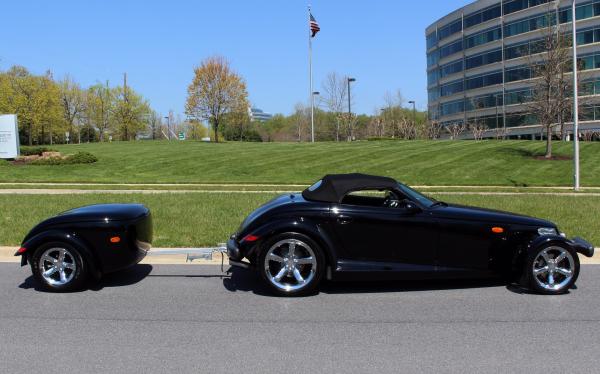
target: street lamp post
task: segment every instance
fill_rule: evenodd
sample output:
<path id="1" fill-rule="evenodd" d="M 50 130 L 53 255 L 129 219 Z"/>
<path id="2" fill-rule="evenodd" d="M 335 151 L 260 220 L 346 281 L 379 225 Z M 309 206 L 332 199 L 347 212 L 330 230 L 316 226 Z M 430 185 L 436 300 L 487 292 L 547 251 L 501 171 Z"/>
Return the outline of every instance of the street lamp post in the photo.
<path id="1" fill-rule="evenodd" d="M 314 119 L 314 105 L 315 97 L 320 95 L 320 92 L 318 91 L 313 91 L 311 97 L 312 106 L 311 111 L 311 140 L 314 144 L 315 140 L 315 136 Z"/>
<path id="2" fill-rule="evenodd" d="M 572 0 L 572 34 L 573 42 L 572 40 L 573 48 L 573 97 L 574 101 L 573 108 L 573 126 L 574 148 L 574 190 L 577 191 L 580 189 L 580 176 L 579 153 L 579 135 L 578 124 L 579 120 L 578 109 L 578 77 L 577 54 L 577 38 L 576 15 L 576 0 Z"/>
<path id="3" fill-rule="evenodd" d="M 167 116 L 163 118 L 166 119 L 167 119 L 167 134 L 168 140 L 171 140 L 170 127 L 170 118 L 171 117 Z"/>
<path id="4" fill-rule="evenodd" d="M 354 78 L 349 77 L 347 78 L 348 92 L 348 125 L 350 129 L 351 119 L 351 114 L 352 116 L 351 107 L 351 92 L 350 88 L 351 86 L 351 82 L 355 82 L 357 80 Z M 350 131 L 351 133 L 353 132 L 351 131 Z M 349 140 L 352 141 L 352 139 Z"/>
<path id="5" fill-rule="evenodd" d="M 412 104 L 413 108 L 413 121 L 416 126 L 416 102 L 412 100 L 407 103 Z"/>

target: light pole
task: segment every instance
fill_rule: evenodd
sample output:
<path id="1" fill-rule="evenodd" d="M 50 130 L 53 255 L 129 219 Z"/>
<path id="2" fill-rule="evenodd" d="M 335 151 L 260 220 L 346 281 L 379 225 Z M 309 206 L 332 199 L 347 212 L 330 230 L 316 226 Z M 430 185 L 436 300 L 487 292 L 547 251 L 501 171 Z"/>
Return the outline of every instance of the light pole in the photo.
<path id="1" fill-rule="evenodd" d="M 416 102 L 412 100 L 407 103 L 412 104 L 413 108 L 413 122 L 415 125 L 416 127 Z"/>
<path id="2" fill-rule="evenodd" d="M 351 82 L 355 82 L 357 80 L 354 78 L 349 77 L 347 78 L 348 92 L 348 127 L 350 131 L 350 137 L 349 141 L 352 141 L 353 134 L 352 136 L 351 121 L 352 116 L 351 107 L 351 91 L 350 86 L 351 88 Z"/>
<path id="3" fill-rule="evenodd" d="M 572 40 L 573 48 L 573 97 L 574 101 L 573 108 L 573 126 L 574 148 L 574 190 L 577 191 L 580 189 L 580 176 L 579 153 L 578 109 L 578 78 L 577 55 L 577 38 L 576 15 L 576 0 L 572 0 L 572 34 L 573 42 Z"/>
<path id="4" fill-rule="evenodd" d="M 313 91 L 311 97 L 312 104 L 311 113 L 311 140 L 314 144 L 315 140 L 315 136 L 314 121 L 314 105 L 315 97 L 320 95 L 320 92 L 318 91 Z"/>
<path id="5" fill-rule="evenodd" d="M 170 118 L 171 117 L 167 116 L 163 118 L 166 119 L 167 119 L 167 134 L 168 140 L 171 140 L 170 127 Z"/>
<path id="6" fill-rule="evenodd" d="M 350 87 L 351 82 L 355 82 L 357 80 L 354 78 L 349 77 L 347 78 L 348 92 L 348 110 L 349 118 L 351 115 L 351 91 Z"/>

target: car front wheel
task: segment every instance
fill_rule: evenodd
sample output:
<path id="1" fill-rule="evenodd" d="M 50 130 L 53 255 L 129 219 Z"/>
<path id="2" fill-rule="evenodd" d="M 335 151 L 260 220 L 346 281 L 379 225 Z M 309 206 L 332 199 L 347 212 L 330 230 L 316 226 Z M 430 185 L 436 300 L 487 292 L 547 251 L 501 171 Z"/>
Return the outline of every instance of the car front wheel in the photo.
<path id="1" fill-rule="evenodd" d="M 550 244 L 530 254 L 526 266 L 529 288 L 540 293 L 547 294 L 561 294 L 567 292 L 575 283 L 579 275 L 580 265 L 578 257 L 576 253 L 570 249 L 556 244 Z"/>
<path id="2" fill-rule="evenodd" d="M 36 280 L 45 290 L 57 292 L 64 292 L 73 291 L 81 288 L 86 280 L 87 270 L 83 259 L 77 249 L 65 243 L 57 242 L 52 242 L 40 246 L 34 253 L 32 257 L 31 266 L 33 275 Z"/>
<path id="3" fill-rule="evenodd" d="M 278 295 L 289 296 L 305 295 L 314 291 L 320 282 L 323 276 L 325 265 L 324 255 L 318 245 L 311 239 L 305 235 L 293 233 L 285 233 L 276 236 L 266 241 L 263 246 L 259 260 L 259 270 L 264 281 L 271 291 Z"/>

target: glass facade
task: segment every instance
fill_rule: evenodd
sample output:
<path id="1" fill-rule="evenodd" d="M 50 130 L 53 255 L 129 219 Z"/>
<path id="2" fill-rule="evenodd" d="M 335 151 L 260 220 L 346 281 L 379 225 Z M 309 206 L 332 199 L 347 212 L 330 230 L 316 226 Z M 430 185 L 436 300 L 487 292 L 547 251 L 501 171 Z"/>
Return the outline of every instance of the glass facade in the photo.
<path id="1" fill-rule="evenodd" d="M 427 79 L 430 117 L 444 123 L 468 122 L 474 119 L 484 122 L 494 128 L 499 115 L 487 116 L 491 112 L 499 112 L 500 123 L 509 127 L 535 124 L 535 118 L 528 113 L 511 113 L 531 101 L 534 95 L 530 87 L 538 69 L 532 64 L 538 57 L 528 57 L 546 52 L 545 31 L 548 27 L 571 22 L 572 18 L 570 3 L 563 0 L 559 9 L 552 8 L 554 1 L 544 0 L 504 0 L 477 10 L 463 13 L 455 13 L 455 19 L 430 27 L 426 36 L 427 48 Z M 578 66 L 586 72 L 581 76 L 580 95 L 600 99 L 600 0 L 583 0 L 576 9 L 576 20 L 588 20 L 584 25 L 578 27 L 577 44 L 586 48 L 579 51 Z M 600 119 L 600 109 L 591 106 L 582 117 Z M 477 8 L 477 2 L 467 6 L 468 10 Z M 538 7 L 522 14 L 518 12 L 534 7 Z M 568 32 L 564 35 L 570 43 L 571 38 Z M 486 111 L 484 116 L 478 116 L 479 111 Z M 501 114 L 510 109 L 505 118 Z M 479 25 L 479 29 L 470 31 Z"/>

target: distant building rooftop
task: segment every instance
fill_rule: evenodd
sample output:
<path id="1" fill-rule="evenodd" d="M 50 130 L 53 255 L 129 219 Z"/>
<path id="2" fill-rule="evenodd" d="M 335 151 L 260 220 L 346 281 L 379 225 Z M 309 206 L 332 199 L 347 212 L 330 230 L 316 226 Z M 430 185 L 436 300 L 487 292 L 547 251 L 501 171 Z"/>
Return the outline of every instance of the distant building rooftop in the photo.
<path id="1" fill-rule="evenodd" d="M 273 117 L 273 115 L 262 110 L 258 108 L 250 108 L 249 106 L 248 110 L 251 122 L 255 122 L 256 121 L 261 122 L 265 122 L 269 120 Z"/>

